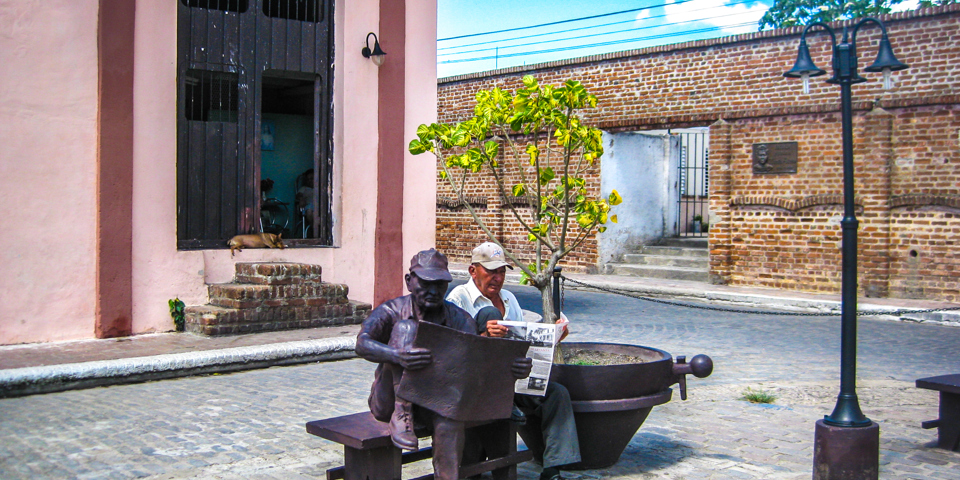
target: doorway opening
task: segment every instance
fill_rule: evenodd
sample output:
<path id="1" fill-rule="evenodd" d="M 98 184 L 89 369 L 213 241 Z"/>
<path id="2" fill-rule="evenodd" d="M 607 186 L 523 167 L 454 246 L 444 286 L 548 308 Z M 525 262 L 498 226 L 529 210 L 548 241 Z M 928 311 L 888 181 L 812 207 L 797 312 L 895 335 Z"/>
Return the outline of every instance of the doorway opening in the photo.
<path id="1" fill-rule="evenodd" d="M 698 127 L 682 129 L 670 129 L 670 134 L 680 136 L 680 158 L 678 164 L 678 184 L 679 191 L 677 207 L 677 215 L 678 223 L 675 234 L 679 237 L 708 237 L 709 223 L 709 127 Z"/>
<path id="2" fill-rule="evenodd" d="M 284 239 L 297 239 L 318 238 L 318 223 L 322 214 L 319 191 L 321 178 L 319 164 L 319 119 L 317 112 L 319 79 L 316 75 L 293 72 L 268 71 L 263 74 L 261 85 L 260 148 L 260 227 L 263 232 L 281 234 Z"/>

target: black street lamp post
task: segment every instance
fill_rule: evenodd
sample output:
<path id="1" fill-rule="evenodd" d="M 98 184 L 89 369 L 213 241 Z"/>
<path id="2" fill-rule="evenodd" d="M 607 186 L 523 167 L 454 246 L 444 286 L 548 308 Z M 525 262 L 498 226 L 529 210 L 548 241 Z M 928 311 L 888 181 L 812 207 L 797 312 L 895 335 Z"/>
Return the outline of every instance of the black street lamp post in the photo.
<path id="1" fill-rule="evenodd" d="M 839 45 L 834 30 L 822 22 L 809 24 L 802 32 L 797 61 L 792 69 L 783 76 L 803 79 L 805 93 L 809 93 L 808 78 L 827 73 L 812 62 L 805 36 L 814 27 L 820 27 L 829 33 L 833 50 L 832 59 L 833 77 L 826 81 L 841 86 L 841 121 L 842 125 L 844 216 L 841 222 L 842 234 L 841 345 L 841 386 L 836 405 L 832 414 L 817 422 L 814 458 L 814 479 L 878 479 L 879 426 L 862 414 L 856 393 L 857 295 L 857 238 L 858 222 L 855 212 L 851 85 L 867 81 L 857 73 L 856 37 L 860 27 L 872 22 L 878 25 L 882 32 L 877 60 L 864 71 L 871 72 L 882 72 L 884 76 L 884 88 L 891 88 L 890 72 L 906 69 L 907 65 L 898 61 L 893 54 L 884 24 L 876 18 L 863 18 L 852 27 L 852 34 L 848 41 L 848 30 L 845 26 Z"/>

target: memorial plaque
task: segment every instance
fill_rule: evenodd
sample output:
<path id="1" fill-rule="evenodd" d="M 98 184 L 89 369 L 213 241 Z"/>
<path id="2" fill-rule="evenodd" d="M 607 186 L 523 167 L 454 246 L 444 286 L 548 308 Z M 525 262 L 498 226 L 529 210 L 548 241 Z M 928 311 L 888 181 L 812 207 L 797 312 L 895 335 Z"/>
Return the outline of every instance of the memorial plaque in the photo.
<path id="1" fill-rule="evenodd" d="M 753 144 L 752 149 L 753 174 L 774 174 L 797 173 L 798 147 L 798 142 L 782 142 L 780 143 L 761 143 Z"/>

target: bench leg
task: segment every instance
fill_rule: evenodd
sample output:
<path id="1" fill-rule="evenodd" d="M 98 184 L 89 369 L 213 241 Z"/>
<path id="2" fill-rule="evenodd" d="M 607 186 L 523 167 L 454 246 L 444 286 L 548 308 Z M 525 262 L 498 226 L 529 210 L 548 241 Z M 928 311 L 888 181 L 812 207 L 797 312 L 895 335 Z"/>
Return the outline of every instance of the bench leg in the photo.
<path id="1" fill-rule="evenodd" d="M 400 449 L 393 446 L 383 447 L 365 450 L 361 450 L 350 447 L 344 445 L 344 480 L 401 480 L 402 458 Z"/>
<path id="2" fill-rule="evenodd" d="M 960 394 L 945 392 L 940 392 L 939 418 L 938 433 L 938 447 L 960 452 Z"/>

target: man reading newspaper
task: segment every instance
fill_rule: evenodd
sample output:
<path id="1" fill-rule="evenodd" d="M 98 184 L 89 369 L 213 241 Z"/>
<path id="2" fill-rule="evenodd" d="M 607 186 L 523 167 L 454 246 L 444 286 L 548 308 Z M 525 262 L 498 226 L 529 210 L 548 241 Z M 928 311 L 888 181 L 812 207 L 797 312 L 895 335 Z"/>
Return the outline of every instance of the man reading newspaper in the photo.
<path id="1" fill-rule="evenodd" d="M 464 422 L 421 408 L 397 394 L 407 373 L 425 369 L 435 361 L 431 349 L 414 347 L 420 321 L 427 322 L 476 336 L 474 320 L 467 312 L 442 299 L 452 278 L 448 271 L 448 261 L 443 254 L 431 248 L 417 253 L 411 260 L 409 272 L 404 278 L 410 294 L 386 301 L 373 310 L 362 324 L 356 343 L 356 353 L 363 358 L 379 364 L 375 372 L 368 403 L 371 412 L 377 420 L 388 422 L 392 442 L 400 449 L 418 450 L 418 439 L 414 430 L 414 420 L 421 421 L 432 427 L 434 473 L 437 480 L 458 480 L 466 433 Z M 528 358 L 521 357 L 513 360 L 511 371 L 514 378 L 523 378 L 530 370 Z"/>
<path id="2" fill-rule="evenodd" d="M 502 289 L 506 268 L 513 268 L 505 259 L 501 246 L 487 241 L 474 249 L 469 270 L 471 280 L 453 289 L 447 296 L 448 300 L 473 315 L 477 322 L 478 334 L 495 337 L 520 336 L 535 343 L 528 355 L 534 358 L 534 367 L 529 379 L 525 379 L 526 388 L 515 396 L 515 404 L 540 419 L 544 447 L 541 480 L 553 480 L 562 479 L 559 467 L 580 461 L 580 451 L 575 422 L 568 391 L 562 385 L 548 381 L 554 345 L 566 336 L 568 330 L 562 325 L 562 333 L 558 335 L 554 325 L 538 323 L 518 324 L 514 322 L 524 322 L 523 313 L 516 298 L 510 291 Z M 538 362 L 538 356 L 547 362 Z"/>

